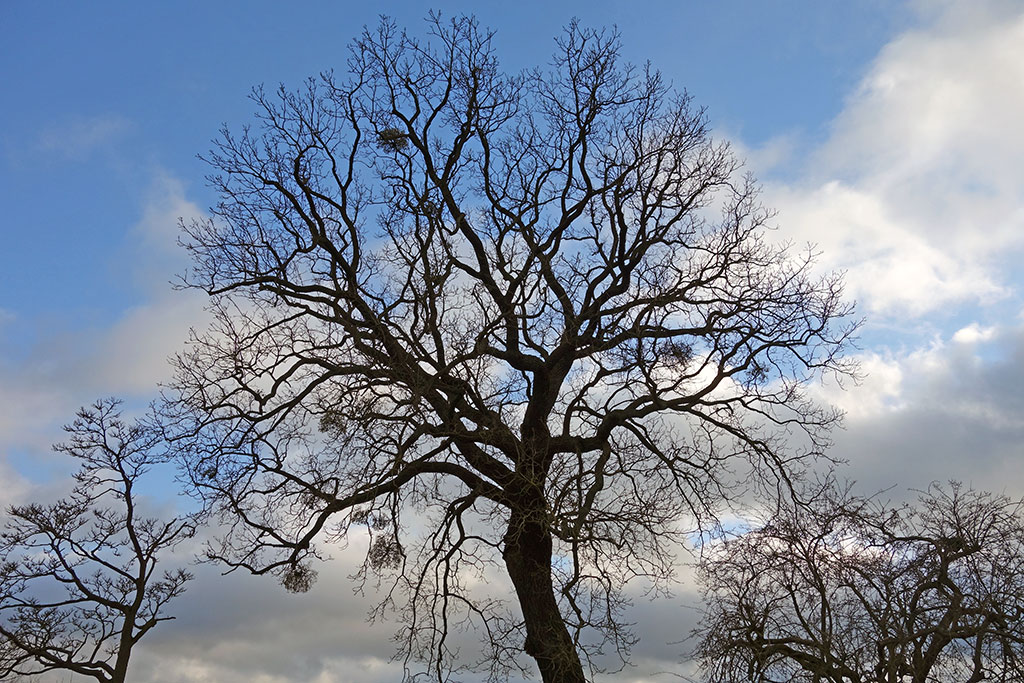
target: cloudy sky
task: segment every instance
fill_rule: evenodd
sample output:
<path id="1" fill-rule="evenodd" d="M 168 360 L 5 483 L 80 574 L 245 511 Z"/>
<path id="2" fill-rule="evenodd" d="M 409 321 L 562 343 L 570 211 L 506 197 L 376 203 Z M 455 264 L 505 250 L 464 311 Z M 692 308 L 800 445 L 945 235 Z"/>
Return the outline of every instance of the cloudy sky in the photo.
<path id="1" fill-rule="evenodd" d="M 817 389 L 848 412 L 834 450 L 863 491 L 924 486 L 932 480 L 958 479 L 985 488 L 1024 496 L 1024 89 L 1024 1 L 931 1 L 647 3 L 641 11 L 617 2 L 526 1 L 511 3 L 440 2 L 445 14 L 475 10 L 482 23 L 497 30 L 496 46 L 509 70 L 545 63 L 561 26 L 574 16 L 589 25 L 618 25 L 627 59 L 651 62 L 707 108 L 717 134 L 730 140 L 764 186 L 764 201 L 778 210 L 778 238 L 818 244 L 821 267 L 841 269 L 866 323 L 857 353 L 867 376 L 860 385 Z M 4 3 L 0 10 L 0 231 L 0 504 L 45 498 L 59 488 L 67 465 L 48 450 L 78 406 L 111 394 L 145 406 L 168 373 L 166 358 L 204 317 L 199 297 L 172 291 L 168 283 L 185 265 L 175 244 L 178 218 L 200 215 L 215 199 L 203 183 L 204 168 L 194 155 L 204 151 L 222 123 L 242 124 L 251 113 L 246 94 L 254 84 L 297 84 L 305 77 L 345 63 L 347 41 L 382 11 L 418 31 L 424 11 L 420 3 L 310 2 L 298 9 L 271 2 L 183 3 Z M 289 595 L 270 579 L 219 576 L 208 567 L 176 606 L 179 619 L 147 636 L 134 664 L 134 680 L 180 682 L 383 682 L 397 676 L 388 661 L 393 624 L 363 625 L 369 601 L 354 595 L 346 577 L 359 558 L 357 549 L 336 556 L 311 594 Z M 689 628 L 686 585 L 675 603 L 639 604 L 632 616 L 641 639 L 634 670 L 616 680 L 674 680 L 681 640 Z"/>

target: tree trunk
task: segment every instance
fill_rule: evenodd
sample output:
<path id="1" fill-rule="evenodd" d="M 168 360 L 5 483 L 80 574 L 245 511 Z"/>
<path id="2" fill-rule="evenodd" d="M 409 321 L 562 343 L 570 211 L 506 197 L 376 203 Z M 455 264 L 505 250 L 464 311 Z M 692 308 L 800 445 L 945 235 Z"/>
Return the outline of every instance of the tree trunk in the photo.
<path id="1" fill-rule="evenodd" d="M 113 673 L 110 679 L 110 683 L 125 683 L 127 675 L 128 665 L 133 645 L 132 637 L 136 614 L 133 610 L 130 614 L 126 614 L 119 640 Z"/>
<path id="2" fill-rule="evenodd" d="M 557 604 L 551 577 L 552 537 L 542 524 L 514 513 L 505 537 L 504 560 L 518 597 L 525 623 L 527 635 L 523 650 L 537 661 L 543 683 L 586 683 L 581 662 Z"/>

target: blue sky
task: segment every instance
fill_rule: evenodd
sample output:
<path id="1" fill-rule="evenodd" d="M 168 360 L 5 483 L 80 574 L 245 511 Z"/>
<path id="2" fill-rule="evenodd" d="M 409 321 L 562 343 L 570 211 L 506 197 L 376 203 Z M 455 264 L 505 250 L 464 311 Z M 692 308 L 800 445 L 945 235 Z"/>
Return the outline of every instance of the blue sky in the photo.
<path id="1" fill-rule="evenodd" d="M 189 195 L 203 207 L 213 201 L 201 183 L 205 168 L 194 156 L 206 149 L 222 122 L 243 123 L 252 111 L 244 96 L 254 84 L 294 84 L 325 69 L 343 68 L 347 43 L 365 23 L 375 23 L 378 12 L 387 12 L 412 29 L 424 22 L 421 4 L 321 3 L 304 12 L 283 11 L 279 3 L 257 2 L 245 4 L 187 2 L 179 3 L 67 3 L 58 9 L 31 3 L 7 4 L 0 34 L 0 60 L 5 66 L 0 82 L 8 104 L 3 113 L 1 202 L 7 207 L 4 251 L 0 264 L 15 286 L 5 287 L 0 306 L 11 313 L 110 321 L 125 307 L 141 301 L 125 283 L 123 256 L 118 251 L 131 241 L 125 229 L 139 220 L 153 178 L 165 174 L 185 182 Z M 546 62 L 557 29 L 574 16 L 594 25 L 618 24 L 630 59 L 651 61 L 708 107 L 715 123 L 757 145 L 787 130 L 812 140 L 820 138 L 869 59 L 892 32 L 907 20 L 905 11 L 879 12 L 887 3 L 787 3 L 651 3 L 646 11 L 635 11 L 619 3 L 448 3 L 445 13 L 476 11 L 482 22 L 498 30 L 498 44 L 510 69 Z"/>
<path id="2" fill-rule="evenodd" d="M 589 25 L 618 25 L 628 59 L 650 62 L 707 108 L 716 134 L 730 141 L 764 185 L 764 202 L 778 209 L 778 238 L 819 244 L 821 267 L 843 269 L 866 325 L 858 354 L 867 377 L 855 388 L 820 387 L 820 395 L 848 410 L 845 430 L 837 433 L 835 454 L 850 460 L 847 472 L 869 490 L 954 478 L 1024 496 L 1024 166 L 1024 3 L 1020 0 L 651 2 L 638 9 L 623 2 L 439 3 L 445 15 L 471 11 L 497 32 L 496 46 L 508 69 L 546 64 L 559 28 L 574 16 Z M 198 159 L 223 122 L 237 129 L 253 111 L 245 96 L 256 83 L 294 85 L 324 69 L 343 69 L 348 41 L 381 12 L 418 31 L 427 6 L 416 3 L 305 3 L 299 8 L 263 1 L 246 3 L 5 3 L 0 12 L 0 202 L 5 208 L 0 223 L 0 504 L 40 497 L 60 487 L 60 464 L 47 450 L 77 406 L 114 393 L 144 405 L 168 373 L 165 359 L 203 319 L 199 296 L 172 291 L 167 283 L 186 265 L 175 244 L 177 218 L 197 216 L 216 199 L 203 184 L 204 166 Z M 138 681 L 191 681 L 385 681 L 393 675 L 386 664 L 390 626 L 362 635 L 363 604 L 350 598 L 343 556 L 321 581 L 333 600 L 282 595 L 272 583 L 245 579 L 190 591 L 182 608 L 190 616 L 156 634 L 138 662 Z M 663 633 L 685 634 L 687 617 L 674 606 L 639 606 L 636 681 L 668 680 L 648 673 L 672 669 L 678 650 Z M 253 626 L 257 593 L 275 616 L 262 627 Z M 360 631 L 347 645 L 322 634 Z"/>

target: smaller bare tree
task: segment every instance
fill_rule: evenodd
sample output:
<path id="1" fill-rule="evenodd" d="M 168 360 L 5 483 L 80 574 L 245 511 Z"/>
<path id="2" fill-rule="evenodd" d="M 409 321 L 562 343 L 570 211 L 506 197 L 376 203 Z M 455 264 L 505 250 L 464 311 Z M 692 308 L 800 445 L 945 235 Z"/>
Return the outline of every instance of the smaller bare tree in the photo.
<path id="1" fill-rule="evenodd" d="M 706 554 L 700 569 L 706 593 L 705 617 L 697 653 L 708 681 L 875 683 L 978 681 L 1021 682 L 1024 672 L 1024 502 L 967 489 L 954 482 L 947 487 L 933 485 L 914 505 L 892 506 L 850 495 L 850 490 L 829 487 L 808 507 L 791 506 L 760 528 L 718 545 Z"/>
<path id="2" fill-rule="evenodd" d="M 159 452 L 160 437 L 147 427 L 122 421 L 119 401 L 108 398 L 80 411 L 74 423 L 64 428 L 71 438 L 55 448 L 81 461 L 71 494 L 51 505 L 30 504 L 10 507 L 0 542 L 0 680 L 19 680 L 52 671 L 65 671 L 106 683 L 124 683 L 132 647 L 158 623 L 174 618 L 162 614 L 168 602 L 182 593 L 191 574 L 182 568 L 157 573 L 158 557 L 194 533 L 193 521 L 185 515 L 166 520 L 141 516 L 138 507 L 138 480 L 166 457 Z"/>

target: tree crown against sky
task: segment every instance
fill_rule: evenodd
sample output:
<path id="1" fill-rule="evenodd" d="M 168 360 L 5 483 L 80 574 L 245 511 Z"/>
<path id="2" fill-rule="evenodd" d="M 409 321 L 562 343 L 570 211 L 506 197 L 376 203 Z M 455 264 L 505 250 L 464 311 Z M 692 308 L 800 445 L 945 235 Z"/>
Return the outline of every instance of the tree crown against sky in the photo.
<path id="1" fill-rule="evenodd" d="M 429 41 L 417 41 L 386 20 L 354 42 L 345 76 L 326 74 L 297 91 L 255 92 L 258 122 L 238 135 L 226 130 L 208 159 L 221 200 L 210 218 L 184 226 L 195 264 L 187 283 L 210 293 L 215 322 L 180 357 L 166 416 L 177 431 L 189 483 L 231 529 L 210 554 L 236 568 L 277 575 L 293 591 L 310 587 L 320 542 L 344 540 L 353 529 L 372 536 L 364 569 L 394 578 L 384 604 L 404 609 L 400 644 L 407 664 L 419 659 L 438 678 L 466 661 L 455 656 L 454 631 L 469 624 L 479 628 L 489 649 L 476 662 L 498 679 L 524 665 L 519 649 L 533 657 L 545 682 L 585 680 L 583 660 L 594 670 L 608 665 L 609 652 L 625 658 L 633 641 L 621 618 L 625 584 L 638 576 L 662 585 L 672 575 L 674 556 L 692 529 L 714 524 L 716 514 L 742 487 L 787 493 L 807 461 L 822 454 L 838 412 L 810 401 L 804 389 L 824 372 L 850 373 L 842 355 L 854 327 L 836 275 L 813 276 L 809 255 L 774 244 L 766 233 L 771 217 L 727 146 L 711 139 L 705 115 L 650 68 L 621 63 L 615 33 L 568 26 L 550 68 L 509 75 L 500 71 L 487 34 L 470 18 L 434 22 Z M 519 605 L 508 605 L 479 582 L 505 574 Z"/>
<path id="2" fill-rule="evenodd" d="M 958 483 L 934 485 L 913 504 L 898 505 L 856 496 L 830 481 L 810 506 L 784 506 L 762 526 L 709 549 L 700 566 L 705 593 L 704 617 L 697 651 L 709 681 L 873 683 L 940 683 L 948 681 L 1021 681 L 1024 666 L 1024 501 L 972 490 Z"/>
<path id="3" fill-rule="evenodd" d="M 79 461 L 71 494 L 49 505 L 35 503 L 10 506 L 0 539 L 0 680 L 14 681 L 51 672 L 70 673 L 104 683 L 124 683 L 134 645 L 160 623 L 174 618 L 166 613 L 168 603 L 182 593 L 192 574 L 183 569 L 164 569 L 159 559 L 195 532 L 194 520 L 186 516 L 159 518 L 145 516 L 140 509 L 139 482 L 154 466 L 169 459 L 160 450 L 161 436 L 147 427 L 122 421 L 119 401 L 107 398 L 79 411 L 77 419 L 65 428 L 71 438 L 56 448 Z"/>

